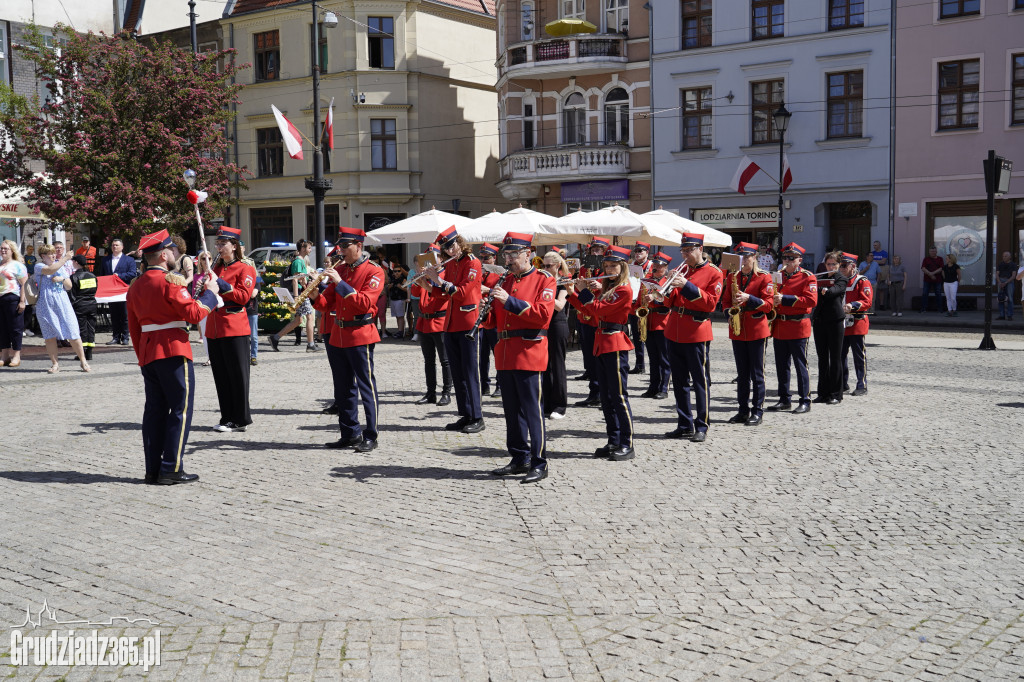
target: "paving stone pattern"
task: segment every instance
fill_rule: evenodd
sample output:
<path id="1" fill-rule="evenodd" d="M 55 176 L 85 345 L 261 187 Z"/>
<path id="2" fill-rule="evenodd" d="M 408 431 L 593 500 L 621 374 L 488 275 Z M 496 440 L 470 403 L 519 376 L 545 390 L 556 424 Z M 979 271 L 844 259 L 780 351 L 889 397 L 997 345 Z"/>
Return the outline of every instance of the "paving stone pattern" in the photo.
<path id="1" fill-rule="evenodd" d="M 551 477 L 532 487 L 486 473 L 507 461 L 499 401 L 485 397 L 486 431 L 470 436 L 443 431 L 455 410 L 413 405 L 422 384 L 421 354 L 409 343 L 385 342 L 376 352 L 381 398 L 381 448 L 365 456 L 322 448 L 338 436 L 335 419 L 318 413 L 330 391 L 325 359 L 294 348 L 262 353 L 251 382 L 254 423 L 245 434 L 216 434 L 216 397 L 209 369 L 198 366 L 196 413 L 186 466 L 202 478 L 198 484 L 168 488 L 140 485 L 142 382 L 129 351 L 98 353 L 92 376 L 69 370 L 48 377 L 46 358 L 30 357 L 20 370 L 0 370 L 0 393 L 7 419 L 0 459 L 0 623 L 22 624 L 27 605 L 55 607 L 61 620 L 141 616 L 160 624 L 163 659 L 149 679 L 216 680 L 521 680 L 748 679 L 1011 680 L 1024 676 L 1024 482 L 1020 444 L 1024 415 L 1021 381 L 1024 341 L 996 336 L 999 352 L 977 352 L 978 335 L 885 332 L 869 338 L 869 395 L 801 415 L 767 414 L 760 428 L 724 424 L 735 411 L 731 349 L 721 339 L 713 343 L 713 426 L 704 445 L 663 439 L 675 422 L 670 402 L 633 398 L 638 458 L 619 464 L 590 458 L 605 440 L 598 410 L 571 408 L 564 420 L 548 422 Z M 0 676 L 44 680 L 102 680 L 143 675 L 135 668 L 43 668 L 10 666 L 8 637 L 0 637 Z M 141 635 L 148 631 L 132 625 L 103 631 Z M 580 354 L 570 354 L 570 377 L 581 372 Z M 646 389 L 646 378 L 630 377 L 634 396 Z M 584 383 L 572 381 L 570 399 L 581 399 Z M 774 387 L 774 364 L 769 350 L 769 389 Z"/>

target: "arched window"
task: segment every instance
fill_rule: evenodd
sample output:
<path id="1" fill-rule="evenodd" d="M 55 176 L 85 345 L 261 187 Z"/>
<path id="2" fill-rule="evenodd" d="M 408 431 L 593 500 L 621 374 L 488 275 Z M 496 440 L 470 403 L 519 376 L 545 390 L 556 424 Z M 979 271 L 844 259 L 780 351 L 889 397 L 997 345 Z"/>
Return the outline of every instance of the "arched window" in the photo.
<path id="1" fill-rule="evenodd" d="M 572 93 L 566 99 L 563 106 L 563 143 L 569 145 L 581 145 L 586 143 L 586 104 L 583 95 L 579 93 Z"/>
<path id="2" fill-rule="evenodd" d="M 526 41 L 533 40 L 535 35 L 534 30 L 534 23 L 533 2 L 525 2 L 522 4 L 521 31 L 522 41 Z"/>
<path id="3" fill-rule="evenodd" d="M 604 117 L 605 121 L 605 143 L 628 143 L 630 138 L 630 125 L 629 100 L 627 92 L 622 88 L 617 87 L 611 90 L 607 95 L 605 99 Z"/>

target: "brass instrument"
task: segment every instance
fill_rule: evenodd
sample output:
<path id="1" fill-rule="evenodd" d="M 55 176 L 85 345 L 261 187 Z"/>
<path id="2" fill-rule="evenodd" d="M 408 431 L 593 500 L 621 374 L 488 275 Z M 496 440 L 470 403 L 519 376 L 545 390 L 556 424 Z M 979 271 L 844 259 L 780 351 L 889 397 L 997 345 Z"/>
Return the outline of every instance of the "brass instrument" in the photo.
<path id="1" fill-rule="evenodd" d="M 543 256 L 537 255 L 533 257 L 531 262 L 533 266 L 539 269 L 543 269 L 544 265 Z"/>
<path id="2" fill-rule="evenodd" d="M 661 299 L 663 299 L 667 296 L 668 292 L 671 288 L 672 283 L 678 274 L 683 274 L 683 269 L 687 268 L 687 264 L 685 260 L 678 265 L 678 266 L 668 273 L 665 283 L 661 287 L 656 290 Z"/>
<path id="3" fill-rule="evenodd" d="M 462 257 L 461 253 L 458 255 L 447 259 L 439 264 L 429 265 L 426 267 L 433 267 L 436 271 L 440 271 L 442 269 L 449 263 Z M 423 272 L 408 281 L 404 286 L 404 288 L 409 289 L 421 279 L 427 277 L 425 270 Z"/>
<path id="4" fill-rule="evenodd" d="M 292 303 L 285 303 L 286 307 L 294 314 L 317 288 L 327 276 L 327 268 L 316 275 L 298 295 Z"/>
<path id="5" fill-rule="evenodd" d="M 558 278 L 557 283 L 558 286 L 571 286 L 578 282 L 587 282 L 598 281 L 615 277 L 615 275 L 603 275 L 599 276 L 582 278 L 572 278 L 570 277 Z"/>
<path id="6" fill-rule="evenodd" d="M 639 294 L 640 306 L 636 309 L 635 314 L 638 319 L 638 326 L 641 342 L 646 342 L 648 330 L 647 325 L 647 318 L 650 312 L 649 306 L 651 295 L 650 293 L 651 289 L 647 286 L 642 286 Z M 641 284 L 649 284 L 641 280 Z"/>
<path id="7" fill-rule="evenodd" d="M 742 309 L 737 300 L 740 292 L 738 281 L 739 270 L 732 270 L 728 273 L 731 277 L 730 283 L 731 285 L 731 296 L 733 304 L 728 310 L 730 330 L 734 336 L 740 336 L 742 331 Z"/>

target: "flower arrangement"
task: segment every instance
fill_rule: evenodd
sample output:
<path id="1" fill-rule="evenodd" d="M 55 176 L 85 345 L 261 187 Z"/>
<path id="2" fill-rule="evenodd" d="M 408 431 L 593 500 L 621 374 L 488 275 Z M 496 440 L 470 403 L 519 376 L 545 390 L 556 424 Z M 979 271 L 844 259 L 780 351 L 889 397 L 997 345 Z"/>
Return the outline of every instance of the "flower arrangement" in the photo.
<path id="1" fill-rule="evenodd" d="M 264 263 L 263 284 L 259 293 L 259 325 L 262 330 L 274 332 L 283 328 L 294 314 L 279 300 L 273 288 L 277 286 L 287 286 L 282 280 L 290 266 L 290 262 L 279 260 L 274 260 Z"/>

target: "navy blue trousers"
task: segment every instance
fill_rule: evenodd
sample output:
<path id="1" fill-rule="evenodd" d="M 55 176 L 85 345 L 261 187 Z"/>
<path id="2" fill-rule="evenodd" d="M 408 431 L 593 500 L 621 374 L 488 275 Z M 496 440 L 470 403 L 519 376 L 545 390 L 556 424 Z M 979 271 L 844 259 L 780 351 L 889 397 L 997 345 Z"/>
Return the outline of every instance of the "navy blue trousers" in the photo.
<path id="1" fill-rule="evenodd" d="M 614 351 L 594 356 L 594 366 L 597 372 L 600 392 L 601 407 L 605 417 L 609 445 L 633 447 L 633 427 L 632 416 L 627 393 L 627 382 L 629 366 L 628 351 Z"/>
<path id="2" fill-rule="evenodd" d="M 493 329 L 478 329 L 479 349 L 480 386 L 489 387 L 491 383 L 490 378 L 490 359 L 497 342 L 497 330 Z"/>
<path id="3" fill-rule="evenodd" d="M 639 318 L 634 315 L 630 315 L 628 319 L 631 339 L 633 343 L 636 357 L 636 367 L 645 367 L 645 353 L 644 348 L 645 344 L 641 342 L 640 338 L 639 323 Z"/>
<path id="4" fill-rule="evenodd" d="M 444 342 L 451 370 L 459 415 L 476 420 L 482 418 L 477 352 L 478 348 L 478 341 L 467 337 L 467 331 L 444 332 Z"/>
<path id="5" fill-rule="evenodd" d="M 667 392 L 671 370 L 668 357 L 667 341 L 663 330 L 648 330 L 646 346 L 650 356 L 650 377 L 649 390 L 653 392 Z"/>
<path id="6" fill-rule="evenodd" d="M 809 376 L 806 353 L 808 338 L 787 340 L 773 339 L 773 343 L 778 381 L 778 396 L 781 402 L 791 403 L 790 378 L 791 380 L 790 365 L 791 360 L 796 373 L 799 402 L 809 404 L 810 398 Z"/>
<path id="7" fill-rule="evenodd" d="M 678 425 L 681 429 L 707 432 L 709 423 L 710 377 L 709 347 L 711 342 L 685 343 L 677 343 L 669 341 L 668 345 L 674 395 L 676 402 Z M 693 400 L 691 404 L 691 393 Z"/>
<path id="8" fill-rule="evenodd" d="M 593 352 L 596 334 L 596 328 L 582 323 L 579 324 L 580 342 L 583 358 L 584 368 L 589 377 L 588 392 L 588 397 L 597 397 L 599 392 L 598 379 L 598 373 L 595 367 Z"/>
<path id="9" fill-rule="evenodd" d="M 193 412 L 195 379 L 193 363 L 184 357 L 177 356 L 150 362 L 141 368 L 145 390 L 145 404 L 142 422 L 143 443 L 147 475 L 157 475 L 162 472 L 169 473 L 182 471 L 184 450 L 188 440 Z"/>
<path id="10" fill-rule="evenodd" d="M 856 377 L 856 388 L 866 388 L 866 367 L 867 363 L 865 339 L 865 335 L 852 335 L 843 337 L 842 353 L 842 362 L 843 384 L 848 385 L 849 370 L 848 367 L 848 353 L 852 348 Z"/>
<path id="11" fill-rule="evenodd" d="M 506 426 L 507 449 L 512 457 L 512 464 L 516 466 L 528 465 L 532 468 L 546 468 L 547 462 L 545 456 L 546 434 L 542 408 L 541 372 L 521 370 L 497 370 L 496 375 L 501 394 Z"/>
<path id="12" fill-rule="evenodd" d="M 764 363 L 767 346 L 767 338 L 751 341 L 732 340 L 732 344 L 738 374 L 737 389 L 737 397 L 740 413 L 755 416 L 762 416 L 766 390 L 764 372 Z"/>
<path id="13" fill-rule="evenodd" d="M 333 376 L 335 405 L 338 409 L 338 415 L 341 438 L 346 439 L 361 436 L 368 440 L 378 440 L 378 397 L 373 357 L 375 344 L 362 345 L 344 348 L 339 348 L 328 343 L 326 346 L 328 355 L 334 354 L 334 359 L 330 361 Z M 364 427 L 360 426 L 358 406 L 361 401 L 366 423 Z"/>

